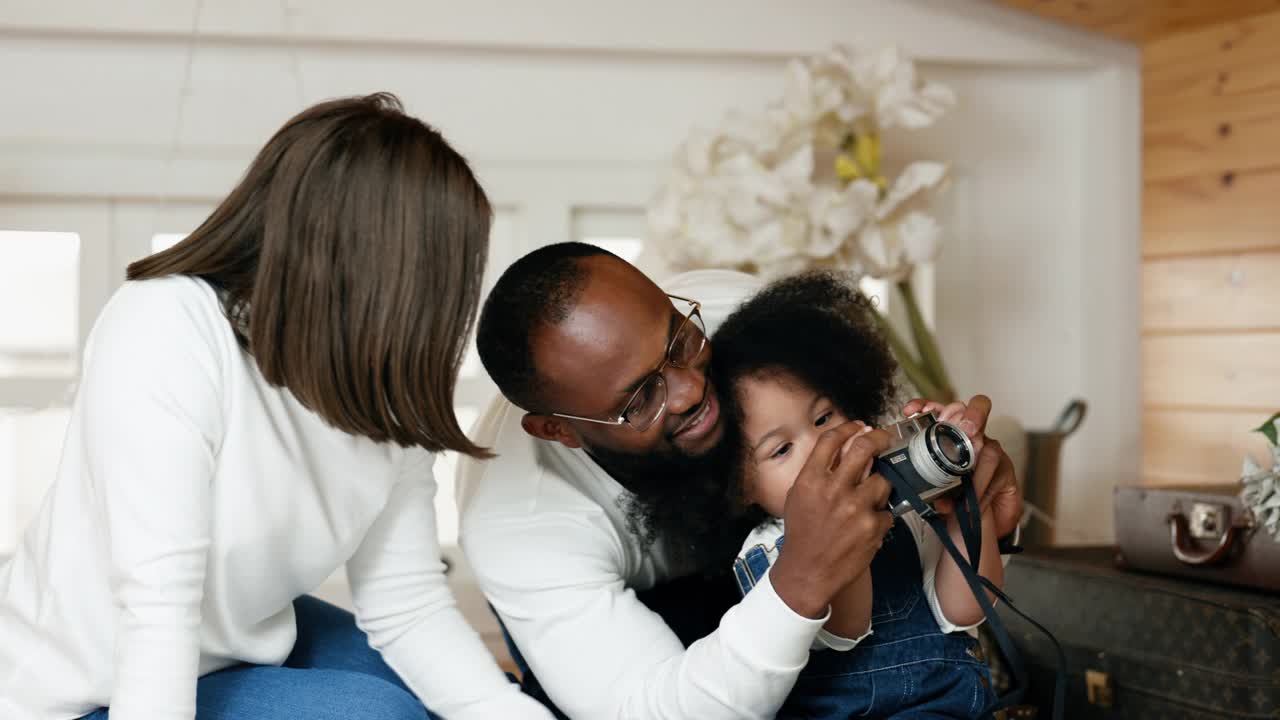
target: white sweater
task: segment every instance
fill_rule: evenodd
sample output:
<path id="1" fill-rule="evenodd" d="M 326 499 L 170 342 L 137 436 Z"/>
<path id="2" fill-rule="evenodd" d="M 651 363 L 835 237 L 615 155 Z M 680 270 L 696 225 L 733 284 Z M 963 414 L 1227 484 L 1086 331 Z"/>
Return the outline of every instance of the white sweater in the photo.
<path id="1" fill-rule="evenodd" d="M 240 349 L 211 287 L 196 279 L 177 277 L 125 284 L 103 310 L 86 349 L 82 384 L 74 405 L 58 477 L 14 557 L 0 568 L 0 719 L 67 720 L 109 704 L 113 720 L 188 720 L 194 716 L 197 677 L 237 663 L 280 664 L 289 655 L 297 635 L 291 604 L 346 563 L 359 625 L 411 689 L 433 710 L 450 718 L 549 717 L 509 683 L 454 605 L 440 563 L 433 507 L 432 454 L 358 438 L 330 427 L 285 390 L 265 383 L 252 358 Z"/>
<path id="2" fill-rule="evenodd" d="M 611 718 L 712 720 L 746 718 L 773 718 L 807 661 L 810 645 L 826 618 L 811 620 L 794 613 L 777 595 L 767 578 L 724 616 L 717 630 L 685 650 L 675 634 L 637 599 L 634 593 L 680 575 L 663 551 L 661 541 L 646 549 L 628 529 L 618 501 L 624 489 L 581 451 L 530 438 L 520 427 L 521 412 L 499 397 L 474 432 L 478 443 L 495 448 L 500 456 L 485 463 L 464 461 L 459 468 L 462 543 L 481 585 L 551 699 L 573 719 L 599 720 Z M 702 315 L 712 332 L 734 308 L 760 286 L 755 278 L 726 271 L 700 271 L 679 276 L 663 286 L 670 292 L 703 302 Z"/>

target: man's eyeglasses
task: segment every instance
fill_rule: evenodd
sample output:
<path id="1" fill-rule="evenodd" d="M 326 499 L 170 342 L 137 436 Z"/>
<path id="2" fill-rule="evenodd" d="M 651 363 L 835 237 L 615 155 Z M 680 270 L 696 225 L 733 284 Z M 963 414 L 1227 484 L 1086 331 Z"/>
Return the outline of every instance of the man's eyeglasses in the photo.
<path id="1" fill-rule="evenodd" d="M 609 419 L 590 418 L 560 413 L 549 413 L 553 416 L 595 423 L 618 426 L 626 424 L 639 432 L 644 432 L 654 425 L 662 416 L 667 407 L 667 389 L 663 373 L 668 365 L 684 369 L 693 367 L 704 353 L 707 343 L 705 326 L 700 314 L 700 302 L 668 294 L 671 300 L 688 304 L 690 308 L 672 338 L 664 362 L 646 378 L 630 397 L 617 417 Z"/>

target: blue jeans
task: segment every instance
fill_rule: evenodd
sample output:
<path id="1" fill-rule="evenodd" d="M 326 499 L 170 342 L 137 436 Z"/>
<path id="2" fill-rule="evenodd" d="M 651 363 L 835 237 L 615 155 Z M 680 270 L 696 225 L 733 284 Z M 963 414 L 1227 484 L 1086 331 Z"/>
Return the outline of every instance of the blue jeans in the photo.
<path id="1" fill-rule="evenodd" d="M 294 602 L 298 640 L 283 666 L 236 665 L 200 678 L 197 684 L 197 720 L 422 720 L 435 719 L 368 643 L 367 636 L 358 629 L 350 613 L 306 595 Z M 109 710 L 104 708 L 85 716 L 82 720 L 109 720 Z"/>

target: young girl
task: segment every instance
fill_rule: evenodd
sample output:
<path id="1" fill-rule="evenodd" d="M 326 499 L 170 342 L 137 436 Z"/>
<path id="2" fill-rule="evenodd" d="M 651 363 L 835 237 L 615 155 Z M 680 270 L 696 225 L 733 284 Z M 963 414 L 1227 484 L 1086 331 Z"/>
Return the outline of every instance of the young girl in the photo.
<path id="1" fill-rule="evenodd" d="M 845 422 L 875 422 L 887 417 L 895 392 L 893 378 L 896 365 L 876 326 L 874 310 L 850 283 L 836 275 L 810 273 L 776 282 L 745 303 L 726 320 L 713 339 L 716 387 L 724 388 L 725 406 L 735 415 L 741 435 L 736 471 L 741 480 L 739 501 L 768 514 L 746 540 L 733 570 L 745 595 L 770 566 L 784 542 L 783 512 L 786 496 L 822 432 Z M 978 718 L 993 702 L 989 674 L 977 641 L 962 632 L 983 622 L 983 613 L 955 562 L 943 553 L 940 541 L 916 513 L 898 519 L 866 574 L 846 587 L 832 604 L 831 616 L 813 646 L 816 651 L 779 717 L 895 716 Z M 991 513 L 983 506 L 980 574 L 1001 587 L 1004 574 Z M 965 406 L 929 404 L 940 420 L 957 420 Z M 990 470 L 973 478 L 979 498 L 990 479 Z M 965 547 L 953 515 L 947 522 L 957 547 Z"/>

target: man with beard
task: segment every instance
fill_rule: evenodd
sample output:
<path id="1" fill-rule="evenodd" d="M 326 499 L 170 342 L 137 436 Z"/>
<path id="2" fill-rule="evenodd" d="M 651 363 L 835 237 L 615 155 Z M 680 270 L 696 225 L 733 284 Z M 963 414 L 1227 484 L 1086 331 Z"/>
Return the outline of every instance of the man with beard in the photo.
<path id="1" fill-rule="evenodd" d="M 733 309 L 761 286 L 756 278 L 726 271 L 699 271 L 678 276 L 660 288 L 628 263 L 594 246 L 566 243 L 542 248 L 517 261 L 497 282 L 482 312 L 477 342 L 483 363 L 503 393 L 476 427 L 474 440 L 499 456 L 484 463 L 463 461 L 460 470 L 461 543 L 490 602 L 510 635 L 529 690 L 571 718 L 772 718 L 792 690 L 835 594 L 866 571 L 893 519 L 885 509 L 890 486 L 878 475 L 868 475 L 869 462 L 891 444 L 884 430 L 858 434 L 855 422 L 825 432 L 785 501 L 786 544 L 769 572 L 740 603 L 732 581 L 699 573 L 725 567 L 755 518 L 734 516 L 725 500 L 730 480 L 715 473 L 736 450 L 707 373 L 712 349 L 706 338 Z M 723 526 L 672 530 L 682 511 L 697 503 L 722 503 L 726 508 Z M 981 433 L 990 407 L 983 397 L 972 403 L 961 426 Z M 994 492 L 1015 482 L 1006 461 L 990 483 Z M 1007 504 L 1022 504 L 1017 492 L 999 494 Z"/>

